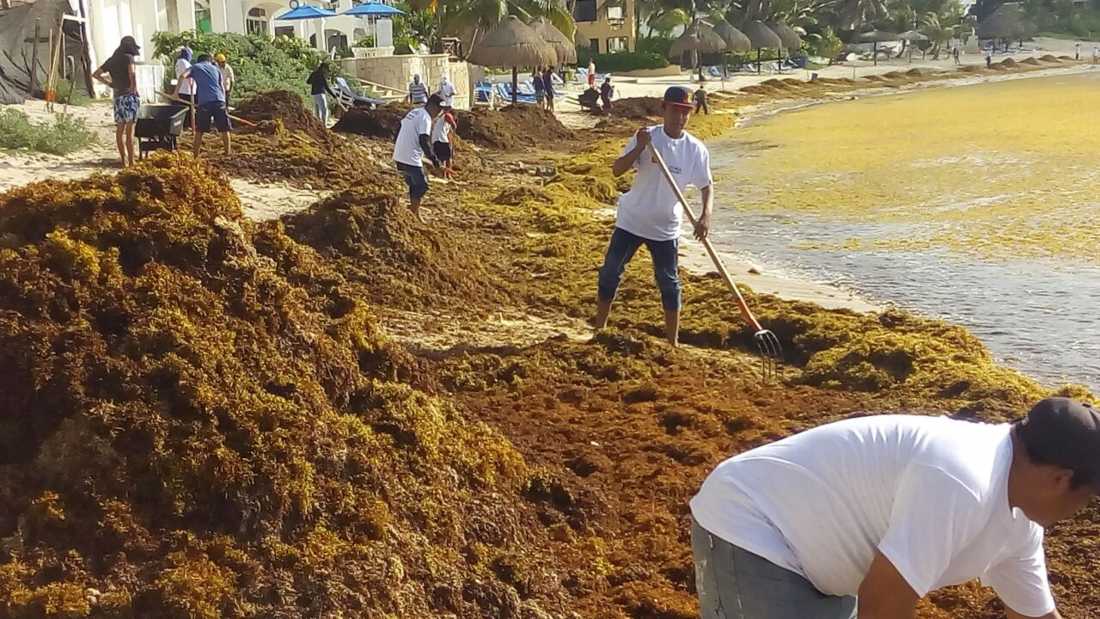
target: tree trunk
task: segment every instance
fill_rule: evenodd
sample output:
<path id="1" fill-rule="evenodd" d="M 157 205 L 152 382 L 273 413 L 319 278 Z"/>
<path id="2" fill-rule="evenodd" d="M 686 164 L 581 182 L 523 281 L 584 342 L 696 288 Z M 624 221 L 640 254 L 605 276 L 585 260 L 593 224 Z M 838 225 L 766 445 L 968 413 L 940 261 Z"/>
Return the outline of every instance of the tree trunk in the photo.
<path id="1" fill-rule="evenodd" d="M 512 70 L 512 105 L 515 106 L 518 104 L 518 74 L 517 67 L 513 65 Z"/>

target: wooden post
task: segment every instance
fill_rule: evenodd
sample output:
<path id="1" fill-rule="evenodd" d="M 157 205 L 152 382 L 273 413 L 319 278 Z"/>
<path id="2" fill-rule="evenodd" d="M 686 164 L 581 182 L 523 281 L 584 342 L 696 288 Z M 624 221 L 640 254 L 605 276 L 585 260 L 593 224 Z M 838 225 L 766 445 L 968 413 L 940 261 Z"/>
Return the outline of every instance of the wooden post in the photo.
<path id="1" fill-rule="evenodd" d="M 515 106 L 518 104 L 518 71 L 516 66 L 512 66 L 512 105 Z"/>
<path id="2" fill-rule="evenodd" d="M 31 62 L 29 87 L 31 97 L 35 96 L 37 81 L 38 49 L 38 45 L 40 36 L 40 20 L 36 18 L 34 29 L 34 37 L 32 49 L 32 55 Z"/>

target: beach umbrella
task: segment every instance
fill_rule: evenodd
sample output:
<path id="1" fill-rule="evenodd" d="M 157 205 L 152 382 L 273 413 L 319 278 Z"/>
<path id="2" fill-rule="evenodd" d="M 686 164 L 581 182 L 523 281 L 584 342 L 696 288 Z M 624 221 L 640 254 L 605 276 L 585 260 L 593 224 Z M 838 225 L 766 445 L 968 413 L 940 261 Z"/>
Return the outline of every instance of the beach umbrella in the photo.
<path id="1" fill-rule="evenodd" d="M 324 38 L 324 19 L 337 16 L 337 12 L 308 5 L 303 5 L 295 0 L 291 2 L 291 10 L 279 16 L 275 17 L 275 21 L 291 21 L 320 20 L 320 31 L 317 37 L 317 44 L 323 51 L 326 47 L 323 40 Z"/>
<path id="2" fill-rule="evenodd" d="M 367 18 L 374 28 L 374 44 L 377 48 L 378 35 L 377 37 L 377 18 L 382 17 L 390 17 L 398 15 L 405 15 L 404 11 L 380 2 L 372 1 L 366 3 L 357 5 L 346 11 L 341 15 Z"/>
<path id="3" fill-rule="evenodd" d="M 530 26 L 544 41 L 554 49 L 557 59 L 557 65 L 576 64 L 577 60 L 576 45 L 544 17 L 539 17 L 531 22 Z"/>
<path id="4" fill-rule="evenodd" d="M 715 30 L 700 21 L 696 21 L 689 26 L 682 35 L 673 42 L 669 50 L 669 56 L 673 59 L 681 59 L 685 52 L 692 52 L 696 54 L 721 52 L 727 49 L 727 44 Z M 702 67 L 701 62 L 692 62 L 697 65 L 702 77 Z"/>
<path id="5" fill-rule="evenodd" d="M 788 50 L 800 50 L 802 41 L 798 33 L 784 22 L 778 21 L 766 25 L 779 37 L 784 48 Z"/>
<path id="6" fill-rule="evenodd" d="M 899 34 L 898 39 L 905 41 L 909 44 L 909 61 L 912 61 L 913 44 L 922 41 L 928 41 L 929 37 L 920 32 L 914 30 L 910 30 Z"/>
<path id="7" fill-rule="evenodd" d="M 508 15 L 481 40 L 471 51 L 467 60 L 479 65 L 512 69 L 512 103 L 517 105 L 518 93 L 518 67 L 534 67 L 554 64 L 557 60 L 557 55 L 553 48 L 545 42 L 541 36 L 514 15 Z"/>
<path id="8" fill-rule="evenodd" d="M 885 31 L 873 30 L 861 34 L 856 38 L 861 42 L 871 42 L 873 45 L 873 62 L 877 67 L 877 43 L 881 42 L 896 41 L 900 39 L 898 34 Z"/>
<path id="9" fill-rule="evenodd" d="M 761 61 L 762 49 L 766 48 L 780 50 L 783 45 L 782 41 L 776 33 L 769 28 L 762 22 L 758 20 L 753 20 L 746 23 L 741 29 L 750 40 L 752 47 L 757 50 L 758 60 L 758 73 L 761 73 Z"/>
<path id="10" fill-rule="evenodd" d="M 738 53 L 750 52 L 752 48 L 752 43 L 747 36 L 724 19 L 718 19 L 711 28 L 726 42 L 727 51 Z"/>
<path id="11" fill-rule="evenodd" d="M 711 28 L 726 42 L 726 51 L 737 53 L 744 53 L 752 50 L 752 46 L 751 42 L 747 36 L 724 19 L 717 19 Z M 723 54 L 723 66 L 722 70 L 723 86 L 727 75 L 727 63 Z"/>

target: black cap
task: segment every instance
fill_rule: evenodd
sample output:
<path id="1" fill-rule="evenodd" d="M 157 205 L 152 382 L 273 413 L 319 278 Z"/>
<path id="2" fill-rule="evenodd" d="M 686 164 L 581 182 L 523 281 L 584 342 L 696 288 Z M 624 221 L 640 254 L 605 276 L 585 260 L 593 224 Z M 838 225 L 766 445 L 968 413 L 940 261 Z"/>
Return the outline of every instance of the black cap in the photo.
<path id="1" fill-rule="evenodd" d="M 121 37 L 120 48 L 124 51 L 122 52 L 136 55 L 140 53 L 140 47 L 133 36 L 127 36 Z"/>
<path id="2" fill-rule="evenodd" d="M 1100 484 L 1100 412 L 1088 405 L 1063 397 L 1053 397 L 1042 400 L 1034 406 L 1019 426 L 1020 437 L 1033 455 L 1039 455 L 1046 463 L 1077 471 L 1082 471 L 1091 475 L 1094 484 Z"/>
<path id="3" fill-rule="evenodd" d="M 427 100 L 425 106 L 432 105 L 439 107 L 443 107 L 443 100 L 442 96 L 437 93 L 431 95 Z"/>
<path id="4" fill-rule="evenodd" d="M 663 102 L 682 107 L 695 108 L 691 101 L 691 94 L 686 88 L 678 86 L 671 86 L 665 92 Z"/>

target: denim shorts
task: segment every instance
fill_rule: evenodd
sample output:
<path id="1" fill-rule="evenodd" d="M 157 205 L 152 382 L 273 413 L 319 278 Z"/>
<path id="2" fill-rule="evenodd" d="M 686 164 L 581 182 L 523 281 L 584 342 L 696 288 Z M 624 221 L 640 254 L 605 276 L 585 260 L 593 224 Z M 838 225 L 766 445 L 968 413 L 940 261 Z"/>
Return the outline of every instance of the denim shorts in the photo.
<path id="1" fill-rule="evenodd" d="M 230 120 L 226 108 L 225 103 L 218 101 L 201 104 L 196 110 L 196 124 L 198 132 L 210 132 L 212 124 L 219 132 L 228 133 L 231 129 Z"/>
<path id="2" fill-rule="evenodd" d="M 136 122 L 141 104 L 140 97 L 136 94 L 127 94 L 118 96 L 113 99 L 113 105 L 114 119 L 116 124 L 132 124 Z"/>
<path id="3" fill-rule="evenodd" d="M 704 619 L 857 619 L 857 599 L 849 596 L 831 596 L 821 593 L 805 578 L 728 542 L 706 531 L 693 518 L 691 536 L 695 567 L 696 587 L 700 604 L 700 616 Z"/>
<path id="4" fill-rule="evenodd" d="M 616 227 L 612 235 L 603 264 L 599 272 L 598 283 L 598 296 L 601 301 L 608 302 L 614 300 L 626 266 L 641 245 L 645 244 L 650 252 L 653 263 L 655 280 L 661 295 L 663 309 L 670 311 L 677 311 L 681 308 L 682 300 L 681 285 L 678 275 L 678 239 L 659 241 L 652 240 L 641 237 Z"/>
<path id="5" fill-rule="evenodd" d="M 411 200 L 417 200 L 423 197 L 427 192 L 429 188 L 429 184 L 423 167 L 419 166 L 414 166 L 400 162 L 396 162 L 397 169 L 404 179 L 408 187 Z"/>

